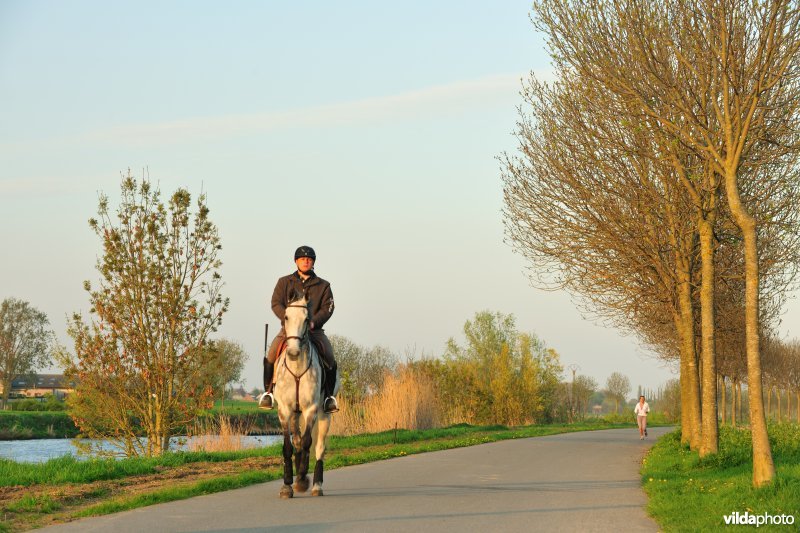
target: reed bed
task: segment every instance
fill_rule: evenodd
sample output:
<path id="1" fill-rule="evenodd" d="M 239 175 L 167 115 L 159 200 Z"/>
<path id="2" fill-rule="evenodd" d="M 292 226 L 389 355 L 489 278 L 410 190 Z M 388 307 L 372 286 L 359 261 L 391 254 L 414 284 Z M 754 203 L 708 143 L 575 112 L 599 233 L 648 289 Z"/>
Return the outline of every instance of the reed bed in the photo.
<path id="1" fill-rule="evenodd" d="M 197 452 L 222 452 L 239 451 L 254 447 L 254 444 L 247 444 L 244 439 L 249 435 L 253 428 L 253 422 L 247 419 L 237 418 L 233 419 L 226 415 L 220 414 L 215 418 L 203 419 L 196 424 L 194 433 L 187 444 L 188 451 Z"/>
<path id="2" fill-rule="evenodd" d="M 355 401 L 346 397 L 342 398 L 340 412 L 335 415 L 330 434 L 339 435 L 352 435 L 364 433 L 375 433 L 398 428 L 413 430 L 440 427 L 441 421 L 439 417 L 439 399 L 432 381 L 429 377 L 406 366 L 401 366 L 396 372 L 387 374 L 380 391 Z"/>

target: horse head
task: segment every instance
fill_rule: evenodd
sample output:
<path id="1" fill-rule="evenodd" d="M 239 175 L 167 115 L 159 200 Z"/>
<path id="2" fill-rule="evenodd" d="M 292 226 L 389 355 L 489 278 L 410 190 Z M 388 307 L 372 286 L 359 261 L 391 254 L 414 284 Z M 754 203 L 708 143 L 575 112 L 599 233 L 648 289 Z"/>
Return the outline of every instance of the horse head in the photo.
<path id="1" fill-rule="evenodd" d="M 284 328 L 286 335 L 286 340 L 287 344 L 286 353 L 292 360 L 296 360 L 301 352 L 302 343 L 308 343 L 309 313 L 309 308 L 310 304 L 305 295 L 300 295 L 288 303 L 285 313 Z"/>

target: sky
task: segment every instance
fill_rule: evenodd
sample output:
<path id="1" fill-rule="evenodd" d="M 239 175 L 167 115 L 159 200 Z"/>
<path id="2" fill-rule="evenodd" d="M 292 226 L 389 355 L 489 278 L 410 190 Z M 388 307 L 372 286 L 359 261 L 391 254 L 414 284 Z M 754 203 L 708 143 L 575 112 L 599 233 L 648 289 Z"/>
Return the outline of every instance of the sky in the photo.
<path id="1" fill-rule="evenodd" d="M 268 305 L 277 278 L 293 271 L 293 251 L 301 244 L 317 250 L 316 273 L 331 283 L 337 308 L 325 329 L 367 347 L 382 345 L 404 357 L 440 357 L 450 336 L 463 341 L 463 324 L 481 310 L 515 315 L 518 330 L 536 334 L 559 353 L 563 366 L 577 365 L 577 374 L 591 376 L 602 386 L 613 371 L 629 376 L 634 395 L 638 386 L 655 389 L 678 373 L 631 338 L 582 317 L 568 293 L 537 290 L 529 283 L 523 258 L 504 242 L 499 155 L 516 150 L 515 131 L 522 83 L 532 73 L 547 79 L 551 69 L 544 40 L 530 24 L 530 1 L 344 2 L 194 1 L 138 2 L 7 0 L 0 3 L 0 178 L 0 227 L 4 260 L 0 261 L 0 297 L 24 299 L 47 314 L 59 341 L 68 346 L 67 315 L 89 310 L 83 281 L 99 279 L 95 267 L 102 245 L 86 223 L 97 211 L 98 194 L 105 193 L 116 206 L 121 175 L 148 176 L 166 197 L 182 186 L 194 195 L 204 192 L 222 240 L 224 293 L 232 303 L 216 336 L 238 341 L 249 355 L 244 381 L 247 388 L 260 386 L 264 323 L 273 335 L 280 325 Z M 800 337 L 800 306 L 796 298 L 788 304 L 782 332 Z"/>

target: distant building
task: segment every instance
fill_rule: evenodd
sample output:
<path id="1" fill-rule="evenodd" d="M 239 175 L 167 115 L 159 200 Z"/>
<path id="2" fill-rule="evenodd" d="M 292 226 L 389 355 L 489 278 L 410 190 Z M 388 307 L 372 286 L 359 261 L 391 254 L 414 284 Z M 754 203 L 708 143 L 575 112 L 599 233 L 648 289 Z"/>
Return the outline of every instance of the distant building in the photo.
<path id="1" fill-rule="evenodd" d="M 241 385 L 239 388 L 230 390 L 229 394 L 231 399 L 235 400 L 250 401 L 255 401 L 254 397 L 250 393 L 246 392 Z"/>
<path id="2" fill-rule="evenodd" d="M 57 398 L 62 399 L 67 395 L 74 392 L 76 385 L 74 381 L 68 381 L 63 374 L 38 374 L 31 376 L 21 377 L 13 380 L 11 384 L 10 396 L 15 397 L 39 398 L 44 396 L 50 394 Z"/>

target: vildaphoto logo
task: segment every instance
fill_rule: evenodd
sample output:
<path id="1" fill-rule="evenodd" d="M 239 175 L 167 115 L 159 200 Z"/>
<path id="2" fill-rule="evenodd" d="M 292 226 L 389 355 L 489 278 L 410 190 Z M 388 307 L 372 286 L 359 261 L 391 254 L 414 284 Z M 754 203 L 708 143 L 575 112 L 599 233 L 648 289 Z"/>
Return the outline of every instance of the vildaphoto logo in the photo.
<path id="1" fill-rule="evenodd" d="M 724 521 L 726 525 L 754 525 L 758 527 L 762 525 L 791 525 L 795 523 L 795 516 L 786 514 L 772 515 L 768 513 L 758 514 L 752 514 L 747 511 L 743 513 L 736 512 L 723 516 Z"/>

